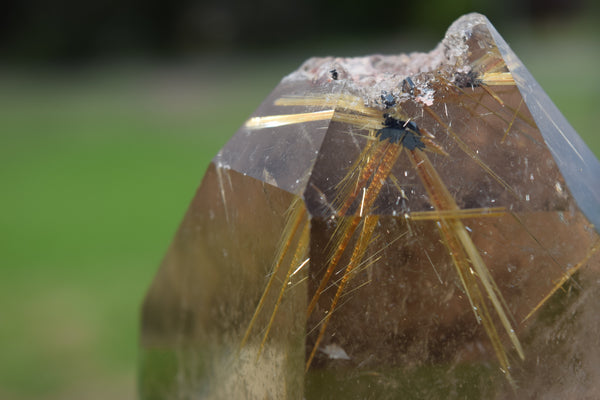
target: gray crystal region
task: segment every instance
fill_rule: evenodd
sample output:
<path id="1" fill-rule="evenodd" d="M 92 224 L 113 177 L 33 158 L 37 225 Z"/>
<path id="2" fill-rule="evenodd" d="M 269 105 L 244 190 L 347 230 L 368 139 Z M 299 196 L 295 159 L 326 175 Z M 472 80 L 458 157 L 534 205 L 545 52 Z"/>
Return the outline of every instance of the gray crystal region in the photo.
<path id="1" fill-rule="evenodd" d="M 600 251 L 600 164 L 485 17 L 472 13 L 457 20 L 432 52 L 353 58 L 312 58 L 285 78 L 213 159 L 145 298 L 142 315 L 139 392 L 141 399 L 495 399 L 596 398 L 600 391 Z"/>

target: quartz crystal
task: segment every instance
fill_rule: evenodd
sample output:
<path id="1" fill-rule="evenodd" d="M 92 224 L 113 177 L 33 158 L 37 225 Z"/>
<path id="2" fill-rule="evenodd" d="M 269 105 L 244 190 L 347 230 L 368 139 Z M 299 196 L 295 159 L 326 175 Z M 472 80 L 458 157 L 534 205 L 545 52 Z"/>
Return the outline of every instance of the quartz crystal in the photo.
<path id="1" fill-rule="evenodd" d="M 284 79 L 212 161 L 146 297 L 142 317 L 140 391 L 142 399 L 424 399 L 599 398 L 600 387 L 600 164 L 497 32 L 485 17 L 470 13 L 452 24 L 442 42 L 429 54 L 311 59 Z"/>

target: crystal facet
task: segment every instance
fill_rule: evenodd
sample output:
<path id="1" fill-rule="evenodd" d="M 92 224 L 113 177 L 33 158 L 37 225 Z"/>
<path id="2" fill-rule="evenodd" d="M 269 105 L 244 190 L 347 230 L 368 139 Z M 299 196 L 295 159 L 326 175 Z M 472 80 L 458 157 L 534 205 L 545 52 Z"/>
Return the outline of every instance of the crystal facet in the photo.
<path id="1" fill-rule="evenodd" d="M 145 299 L 142 321 L 141 398 L 164 398 L 251 399 L 476 398 L 584 398 L 600 391 L 600 234 L 600 164 L 485 17 L 472 13 L 453 23 L 440 45 L 429 54 L 312 59 L 283 81 L 213 160 Z"/>

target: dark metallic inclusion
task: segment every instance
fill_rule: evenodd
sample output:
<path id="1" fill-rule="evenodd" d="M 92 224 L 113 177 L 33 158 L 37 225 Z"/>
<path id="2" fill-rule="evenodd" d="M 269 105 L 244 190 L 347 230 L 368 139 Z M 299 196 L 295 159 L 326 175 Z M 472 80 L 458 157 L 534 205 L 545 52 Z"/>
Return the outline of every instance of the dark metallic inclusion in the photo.
<path id="1" fill-rule="evenodd" d="M 383 123 L 384 127 L 376 132 L 376 136 L 381 140 L 388 140 L 392 143 L 398 143 L 408 150 L 414 150 L 417 148 L 424 150 L 426 145 L 420 140 L 421 133 L 415 122 L 409 121 L 405 121 L 399 120 L 387 114 L 382 115 L 385 119 Z"/>
<path id="2" fill-rule="evenodd" d="M 214 158 L 145 299 L 142 318 L 140 392 L 142 399 L 413 399 L 596 398 L 600 392 L 600 220 L 600 164 L 485 17 L 473 13 L 453 23 L 441 44 L 429 54 L 312 59 L 282 81 L 257 111 Z"/>

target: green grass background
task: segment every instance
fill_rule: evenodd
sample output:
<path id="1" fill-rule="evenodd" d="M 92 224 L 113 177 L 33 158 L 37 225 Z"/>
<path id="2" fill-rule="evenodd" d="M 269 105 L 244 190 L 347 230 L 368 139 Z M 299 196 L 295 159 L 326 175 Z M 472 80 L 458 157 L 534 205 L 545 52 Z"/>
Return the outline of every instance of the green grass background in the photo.
<path id="1" fill-rule="evenodd" d="M 2 256 L 0 287 L 0 399 L 127 399 L 136 397 L 137 342 L 140 306 L 145 292 L 196 189 L 211 158 L 282 78 L 313 52 L 306 48 L 293 51 L 237 57 L 217 57 L 209 63 L 201 61 L 184 64 L 131 62 L 80 69 L 20 69 L 13 67 L 0 69 L 0 207 L 0 248 Z M 589 23 L 500 31 L 592 150 L 600 154 L 597 109 L 600 103 L 598 29 Z M 322 43 L 315 54 L 353 55 L 380 51 L 429 50 L 436 41 L 376 44 L 369 38 L 346 45 Z"/>

